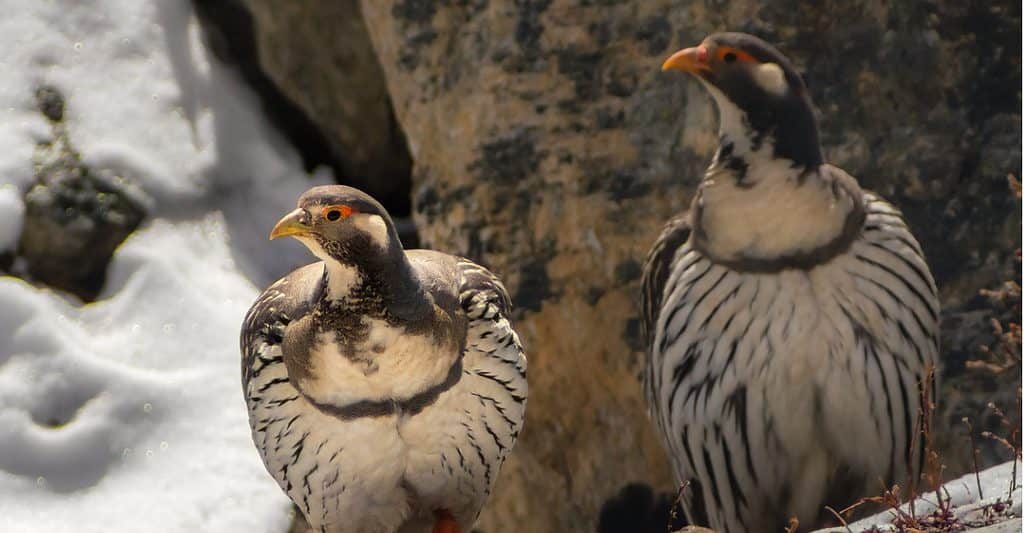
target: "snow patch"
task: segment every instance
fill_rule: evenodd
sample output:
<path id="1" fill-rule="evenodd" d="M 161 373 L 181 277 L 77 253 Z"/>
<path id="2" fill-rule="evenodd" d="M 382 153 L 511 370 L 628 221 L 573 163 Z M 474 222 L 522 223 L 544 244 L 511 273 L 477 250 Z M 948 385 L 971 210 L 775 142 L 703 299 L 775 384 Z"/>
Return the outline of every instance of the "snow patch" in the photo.
<path id="1" fill-rule="evenodd" d="M 265 122 L 255 98 L 234 72 L 210 59 L 188 0 L 12 0 L 0 22 L 0 71 L 0 252 L 16 246 L 25 207 L 21 197 L 33 179 L 32 156 L 38 143 L 51 139 L 51 125 L 36 108 L 34 92 L 42 85 L 54 86 L 65 98 L 63 125 L 74 148 L 97 175 L 121 179 L 119 186 L 148 206 L 146 224 L 116 251 L 100 301 L 82 307 L 62 294 L 10 277 L 0 277 L 0 510 L 4 531 L 87 532 L 114 531 L 286 531 L 290 503 L 266 472 L 251 441 L 240 383 L 238 336 L 241 320 L 262 286 L 313 258 L 296 242 L 267 243 L 268 231 L 308 187 L 333 181 L 329 171 L 303 172 L 298 154 Z"/>
<path id="2" fill-rule="evenodd" d="M 168 531 L 209 530 L 210 519 L 225 524 L 223 531 L 283 531 L 287 523 L 287 501 L 263 469 L 251 443 L 239 381 L 237 333 L 241 318 L 257 291 L 234 267 L 222 215 L 213 213 L 198 221 L 174 223 L 158 221 L 129 239 L 118 252 L 104 300 L 81 308 L 50 292 L 37 289 L 15 278 L 0 278 L 0 298 L 6 309 L 0 320 L 0 339 L 5 339 L 0 364 L 0 496 L 0 511 L 14 530 L 65 531 L 155 530 Z"/>
<path id="3" fill-rule="evenodd" d="M 1022 515 L 1022 483 L 1021 464 L 1009 462 L 985 470 L 976 475 L 972 473 L 944 484 L 942 494 L 944 499 L 948 498 L 955 517 L 961 522 L 969 525 L 979 522 L 986 511 L 992 513 L 991 507 L 1001 502 L 1005 506 L 996 522 L 1005 521 Z M 824 533 L 839 533 L 868 531 L 876 528 L 880 531 L 896 531 L 892 524 L 896 513 L 890 509 L 850 524 L 848 528 L 840 527 L 818 531 Z M 932 491 L 914 501 L 914 516 L 924 517 L 939 509 L 936 494 Z M 910 514 L 910 503 L 901 506 L 901 511 Z"/>

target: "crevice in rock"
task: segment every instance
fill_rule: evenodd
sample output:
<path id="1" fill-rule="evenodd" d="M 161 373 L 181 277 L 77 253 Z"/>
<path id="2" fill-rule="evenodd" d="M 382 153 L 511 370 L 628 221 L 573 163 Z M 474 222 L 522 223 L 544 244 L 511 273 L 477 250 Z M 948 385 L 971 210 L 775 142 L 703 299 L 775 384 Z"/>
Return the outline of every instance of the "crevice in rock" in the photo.
<path id="1" fill-rule="evenodd" d="M 234 1 L 212 0 L 193 0 L 207 45 L 216 58 L 226 64 L 236 67 L 242 78 L 256 94 L 260 100 L 264 113 L 273 126 L 287 138 L 300 154 L 304 168 L 308 173 L 320 165 L 330 167 L 339 181 L 344 179 L 341 162 L 333 153 L 324 135 L 306 113 L 283 94 L 260 66 L 253 18 L 244 6 Z"/>
<path id="2" fill-rule="evenodd" d="M 323 128 L 304 109 L 285 94 L 260 63 L 257 29 L 254 18 L 244 3 L 236 0 L 192 0 L 206 41 L 215 57 L 223 63 L 236 67 L 242 78 L 257 95 L 260 100 L 263 111 L 270 122 L 298 151 L 302 159 L 304 169 L 309 172 L 322 165 L 333 170 L 336 182 L 362 189 L 376 197 L 393 217 L 404 245 L 408 248 L 417 247 L 420 241 L 411 216 L 412 160 L 407 147 L 404 134 L 392 109 L 387 126 L 395 152 L 388 169 L 368 172 L 374 177 L 354 175 Z M 381 188 L 384 192 L 366 189 L 376 179 L 392 182 L 394 187 Z"/>
<path id="3" fill-rule="evenodd" d="M 641 483 L 631 483 L 626 485 L 615 495 L 605 501 L 600 510 L 597 529 L 598 533 L 661 533 L 667 531 L 675 531 L 687 525 L 681 506 L 676 505 L 676 495 L 668 492 L 655 493 L 651 486 Z"/>

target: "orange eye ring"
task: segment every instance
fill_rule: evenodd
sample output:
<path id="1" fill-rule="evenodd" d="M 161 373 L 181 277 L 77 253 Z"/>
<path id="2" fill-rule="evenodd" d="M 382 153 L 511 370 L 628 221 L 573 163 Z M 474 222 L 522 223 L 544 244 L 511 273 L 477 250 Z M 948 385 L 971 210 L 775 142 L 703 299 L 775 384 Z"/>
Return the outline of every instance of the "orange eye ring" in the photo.
<path id="1" fill-rule="evenodd" d="M 720 46 L 715 54 L 718 61 L 729 63 L 739 62 L 748 63 L 757 63 L 758 61 L 751 55 L 739 49 L 725 46 Z"/>
<path id="2" fill-rule="evenodd" d="M 349 206 L 345 205 L 335 205 L 326 207 L 322 211 L 322 217 L 329 221 L 336 221 L 344 218 L 348 218 L 353 213 L 353 209 Z"/>

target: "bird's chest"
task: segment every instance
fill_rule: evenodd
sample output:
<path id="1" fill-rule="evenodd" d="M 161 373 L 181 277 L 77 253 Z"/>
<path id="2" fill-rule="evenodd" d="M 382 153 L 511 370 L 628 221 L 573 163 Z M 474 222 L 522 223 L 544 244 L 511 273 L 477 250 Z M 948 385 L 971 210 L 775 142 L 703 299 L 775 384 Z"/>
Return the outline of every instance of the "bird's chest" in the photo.
<path id="1" fill-rule="evenodd" d="M 724 262 L 748 259 L 759 260 L 811 251 L 825 245 L 841 234 L 852 206 L 848 198 L 836 199 L 831 188 L 817 181 L 802 182 L 787 163 L 780 160 L 763 159 L 753 161 L 743 180 L 752 182 L 745 186 L 730 172 L 722 170 L 710 174 L 701 187 L 697 224 L 705 252 L 710 256 Z"/>
<path id="2" fill-rule="evenodd" d="M 342 406 L 363 401 L 403 401 L 445 380 L 459 355 L 458 351 L 438 342 L 435 336 L 428 334 L 418 334 L 384 320 L 364 317 L 347 320 L 338 320 L 319 329 L 313 337 L 308 350 L 309 377 L 302 383 L 303 392 L 322 402 Z"/>
<path id="3" fill-rule="evenodd" d="M 755 281 L 767 289 L 763 297 L 755 300 L 751 310 L 763 324 L 765 338 L 764 349 L 756 351 L 758 369 L 763 370 L 765 384 L 785 393 L 808 394 L 804 386 L 830 386 L 828 370 L 838 357 L 846 357 L 852 341 L 852 325 L 842 312 L 831 284 L 837 282 L 843 273 L 791 270 L 777 273 L 760 275 L 762 279 Z"/>
<path id="4" fill-rule="evenodd" d="M 669 282 L 658 326 L 657 347 L 662 355 L 668 380 L 670 374 L 704 386 L 728 383 L 733 379 L 753 382 L 783 394 L 806 394 L 805 385 L 829 386 L 831 365 L 844 363 L 835 359 L 848 356 L 858 326 L 843 309 L 842 292 L 836 288 L 849 282 L 841 268 L 821 267 L 812 271 L 788 270 L 772 273 L 750 273 L 738 272 L 697 257 L 692 251 L 691 265 L 686 266 L 687 256 L 681 258 L 682 267 Z"/>

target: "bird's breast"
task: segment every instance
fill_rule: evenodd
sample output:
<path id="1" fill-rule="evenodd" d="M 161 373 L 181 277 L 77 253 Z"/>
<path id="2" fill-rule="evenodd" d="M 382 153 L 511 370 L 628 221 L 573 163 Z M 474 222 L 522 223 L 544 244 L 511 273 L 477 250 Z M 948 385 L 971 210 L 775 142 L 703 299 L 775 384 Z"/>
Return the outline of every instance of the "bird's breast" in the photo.
<path id="1" fill-rule="evenodd" d="M 338 331 L 322 331 L 316 334 L 309 348 L 309 373 L 300 385 L 304 393 L 319 402 L 327 405 L 344 406 L 361 402 L 404 401 L 444 383 L 449 376 L 452 366 L 458 362 L 460 351 L 452 349 L 450 344 L 438 342 L 434 335 L 411 333 L 404 328 L 392 325 L 383 320 L 363 317 L 362 334 L 355 338 L 346 337 Z"/>
<path id="2" fill-rule="evenodd" d="M 709 256 L 723 263 L 737 263 L 745 260 L 764 261 L 805 254 L 826 246 L 843 235 L 849 214 L 855 207 L 851 198 L 837 197 L 829 184 L 815 178 L 802 182 L 792 168 L 782 162 L 753 160 L 744 179 L 750 182 L 740 186 L 731 173 L 722 171 L 702 185 L 699 216 L 696 220 L 702 247 Z"/>

